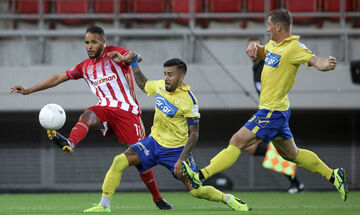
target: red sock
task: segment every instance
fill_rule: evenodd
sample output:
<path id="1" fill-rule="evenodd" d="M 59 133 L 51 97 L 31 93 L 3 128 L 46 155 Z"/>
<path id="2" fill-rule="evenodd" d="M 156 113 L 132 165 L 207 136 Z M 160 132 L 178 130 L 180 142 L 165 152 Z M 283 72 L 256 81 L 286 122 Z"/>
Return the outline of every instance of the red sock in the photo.
<path id="1" fill-rule="evenodd" d="M 84 121 L 79 120 L 77 123 L 73 128 L 68 139 L 69 139 L 70 142 L 73 143 L 74 147 L 82 140 L 85 138 L 89 129 L 89 128 L 88 124 Z"/>
<path id="2" fill-rule="evenodd" d="M 151 193 L 153 197 L 153 201 L 156 202 L 156 200 L 161 199 L 162 197 L 158 189 L 158 187 L 155 180 L 152 169 L 151 169 L 146 172 L 141 174 L 140 175 L 140 176 L 142 180 L 147 187 L 148 189 Z"/>

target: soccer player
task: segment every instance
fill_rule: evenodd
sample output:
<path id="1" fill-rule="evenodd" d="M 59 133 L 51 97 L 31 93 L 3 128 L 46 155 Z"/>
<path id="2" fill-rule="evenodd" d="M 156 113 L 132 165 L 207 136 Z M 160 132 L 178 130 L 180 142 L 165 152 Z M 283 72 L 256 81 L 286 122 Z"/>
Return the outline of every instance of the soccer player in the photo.
<path id="1" fill-rule="evenodd" d="M 250 43 L 246 51 L 250 57 L 258 57 L 265 61 L 261 79 L 261 92 L 259 102 L 259 109 L 241 129 L 234 134 L 230 140 L 228 147 L 220 152 L 211 160 L 209 165 L 197 172 L 191 169 L 186 162 L 182 162 L 183 171 L 188 177 L 194 187 L 200 186 L 203 180 L 233 165 L 243 150 L 252 145 L 262 142 L 268 143 L 271 141 L 281 156 L 287 160 L 293 162 L 311 172 L 319 174 L 332 183 L 340 193 L 341 198 L 345 201 L 347 197 L 347 188 L 345 172 L 343 168 L 333 169 L 329 168 L 316 154 L 309 150 L 297 148 L 290 130 L 289 125 L 290 111 L 288 98 L 287 94 L 291 89 L 294 83 L 296 74 L 301 64 L 312 66 L 321 71 L 327 71 L 335 69 L 337 62 L 335 58 L 330 56 L 326 59 L 315 56 L 306 46 L 299 41 L 299 36 L 291 35 L 292 18 L 290 12 L 285 9 L 275 9 L 269 13 L 267 30 L 270 34 L 270 40 L 265 46 L 261 46 L 255 43 Z"/>
<path id="2" fill-rule="evenodd" d="M 259 95 L 260 95 L 261 87 L 261 75 L 263 68 L 265 62 L 256 56 L 249 56 L 253 63 L 253 68 L 252 66 L 253 74 L 254 86 L 258 94 Z M 245 149 L 247 153 L 251 155 L 264 157 L 266 156 L 267 148 L 268 150 L 267 144 L 263 143 L 257 143 Z M 304 184 L 300 182 L 296 176 L 292 176 L 284 174 L 283 174 L 290 182 L 290 186 L 287 192 L 291 194 L 302 192 L 304 188 Z M 252 38 L 248 40 L 248 45 L 251 43 L 255 43 L 259 46 L 261 44 L 260 40 L 256 38 Z M 285 161 L 283 162 L 287 162 L 289 161 Z"/>
<path id="3" fill-rule="evenodd" d="M 149 81 L 141 71 L 136 58 L 130 63 L 134 74 L 136 82 L 140 89 L 145 92 L 149 96 L 156 96 L 154 120 L 150 135 L 137 143 L 131 146 L 122 154 L 115 157 L 112 165 L 107 173 L 102 187 L 103 191 L 100 203 L 91 208 L 84 210 L 84 212 L 110 212 L 110 203 L 116 189 L 119 185 L 123 171 L 130 166 L 138 166 L 141 171 L 146 171 L 154 166 L 159 164 L 167 168 L 174 176 L 183 182 L 191 195 L 197 198 L 219 202 L 223 202 L 233 209 L 239 211 L 247 211 L 248 207 L 243 201 L 229 194 L 225 194 L 211 186 L 200 186 L 196 189 L 192 188 L 188 180 L 181 170 L 181 162 L 186 162 L 190 167 L 196 171 L 197 167 L 194 162 L 191 152 L 197 141 L 199 134 L 199 120 L 198 103 L 189 86 L 183 82 L 187 69 L 186 63 L 176 58 L 168 60 L 164 64 L 164 80 Z M 119 53 L 112 56 L 115 61 L 121 61 L 124 57 Z"/>
<path id="4" fill-rule="evenodd" d="M 53 75 L 33 87 L 26 89 L 22 86 L 15 86 L 11 88 L 10 93 L 14 92 L 26 95 L 53 87 L 69 80 L 85 79 L 91 90 L 98 98 L 98 102 L 96 106 L 89 107 L 82 113 L 79 120 L 72 130 L 68 138 L 55 131 L 48 131 L 49 138 L 67 154 L 71 154 L 75 146 L 86 137 L 89 128 L 100 130 L 102 135 L 105 136 L 115 133 L 118 138 L 119 142 L 124 142 L 128 147 L 144 137 L 144 129 L 141 117 L 141 111 L 135 96 L 133 83 L 133 79 L 129 63 L 132 59 L 128 51 L 122 47 L 110 46 L 106 46 L 105 35 L 103 29 L 97 26 L 93 26 L 86 29 L 85 40 L 85 45 L 89 58 L 80 63 L 74 68 L 62 73 Z M 164 200 L 159 192 L 152 170 L 141 171 L 140 177 L 151 193 L 155 204 L 161 209 L 172 209 L 171 204 Z M 125 56 L 121 62 L 113 62 L 109 56 L 114 52 L 118 52 Z M 137 60 L 141 61 L 141 57 Z"/>

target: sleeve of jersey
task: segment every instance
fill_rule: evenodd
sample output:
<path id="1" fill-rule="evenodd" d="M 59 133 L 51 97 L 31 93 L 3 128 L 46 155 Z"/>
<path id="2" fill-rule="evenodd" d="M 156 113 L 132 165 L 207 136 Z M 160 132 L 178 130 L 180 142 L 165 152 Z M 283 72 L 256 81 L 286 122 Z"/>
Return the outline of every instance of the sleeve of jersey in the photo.
<path id="1" fill-rule="evenodd" d="M 156 94 L 156 89 L 161 86 L 161 82 L 164 82 L 164 80 L 161 80 L 157 81 L 148 81 L 145 83 L 145 87 L 144 89 L 148 96 L 156 96 L 157 92 Z"/>
<path id="2" fill-rule="evenodd" d="M 83 73 L 81 64 L 79 64 L 74 68 L 66 71 L 66 74 L 69 79 L 73 79 L 74 80 L 79 79 L 83 77 Z"/>
<path id="3" fill-rule="evenodd" d="M 299 44 L 298 48 L 294 51 L 294 53 L 291 58 L 291 63 L 294 64 L 304 64 L 308 66 L 308 61 L 309 61 L 311 57 L 315 56 L 310 49 L 307 48 L 304 44 L 300 43 Z"/>
<path id="4" fill-rule="evenodd" d="M 114 49 L 120 53 L 120 54 L 125 56 L 125 55 L 129 53 L 130 52 L 126 49 L 122 47 L 117 47 Z"/>
<path id="5" fill-rule="evenodd" d="M 120 53 L 120 54 L 124 56 L 128 54 L 129 52 L 128 50 L 122 47 L 113 47 L 115 48 L 111 51 L 116 51 Z M 117 65 L 122 66 L 122 65 L 125 66 L 125 65 L 129 66 L 130 64 L 124 62 L 122 63 L 116 63 Z M 129 70 L 125 70 L 122 72 L 131 72 L 130 68 Z"/>
<path id="6" fill-rule="evenodd" d="M 185 117 L 188 118 L 200 118 L 199 108 L 197 100 L 191 91 L 188 91 L 191 99 L 191 102 L 186 106 Z"/>

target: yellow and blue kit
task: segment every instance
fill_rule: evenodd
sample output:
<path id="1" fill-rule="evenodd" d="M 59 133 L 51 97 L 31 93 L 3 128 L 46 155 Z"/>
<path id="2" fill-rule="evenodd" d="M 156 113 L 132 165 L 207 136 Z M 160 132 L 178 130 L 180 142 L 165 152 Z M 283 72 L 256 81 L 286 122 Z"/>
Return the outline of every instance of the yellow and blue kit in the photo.
<path id="1" fill-rule="evenodd" d="M 299 41 L 300 37 L 296 35 L 293 35 L 278 43 L 272 40 L 267 43 L 264 49 L 264 53 L 266 56 L 261 78 L 261 90 L 259 102 L 259 110 L 244 126 L 246 127 L 267 143 L 277 136 L 281 136 L 285 139 L 290 139 L 293 137 L 290 130 L 288 122 L 291 114 L 288 96 L 287 94 L 291 89 L 295 81 L 295 79 L 299 66 L 302 64 L 308 65 L 309 59 L 315 55 L 303 44 Z"/>
<path id="2" fill-rule="evenodd" d="M 165 91 L 165 80 L 160 80 L 156 81 L 147 81 L 145 85 L 145 91 L 148 96 L 156 96 L 155 109 L 155 113 L 150 135 L 137 143 L 131 146 L 137 153 L 141 162 L 141 166 L 137 168 L 142 172 L 147 170 L 158 164 L 165 166 L 173 173 L 175 163 L 176 163 L 188 139 L 188 126 L 191 125 L 198 124 L 200 116 L 197 100 L 191 91 L 189 86 L 184 83 L 173 92 Z M 192 155 L 190 153 L 188 163 L 195 170 L 197 170 Z"/>

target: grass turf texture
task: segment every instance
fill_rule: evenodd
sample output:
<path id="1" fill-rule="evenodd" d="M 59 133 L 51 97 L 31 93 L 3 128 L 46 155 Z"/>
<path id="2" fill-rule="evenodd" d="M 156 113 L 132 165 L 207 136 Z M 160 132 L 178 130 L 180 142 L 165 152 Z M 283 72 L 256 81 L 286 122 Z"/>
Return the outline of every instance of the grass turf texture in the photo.
<path id="1" fill-rule="evenodd" d="M 254 214 L 287 214 L 298 215 L 309 214 L 324 214 L 328 215 L 333 214 L 339 214 L 343 215 L 352 214 L 360 214 L 360 191 L 354 191 L 350 192 L 348 200 L 344 203 L 340 198 L 338 192 L 334 191 L 322 192 L 307 192 L 292 195 L 280 192 L 230 192 L 243 200 L 254 210 L 247 212 L 235 212 L 222 203 L 210 202 L 205 200 L 195 199 L 185 192 L 162 192 L 163 197 L 174 205 L 174 209 L 170 211 L 161 211 L 154 206 L 150 193 L 144 192 L 117 192 L 111 204 L 112 214 L 144 214 L 148 215 L 169 214 L 175 215 L 186 214 L 192 214 L 196 215 L 201 214 L 207 215 L 218 214 L 228 214 L 239 213 L 256 215 Z M 92 203 L 98 203 L 101 193 L 66 193 L 62 194 L 0 194 L 0 215 L 12 215 L 19 214 L 23 215 L 56 214 L 66 215 L 81 214 L 83 210 L 90 207 Z"/>

